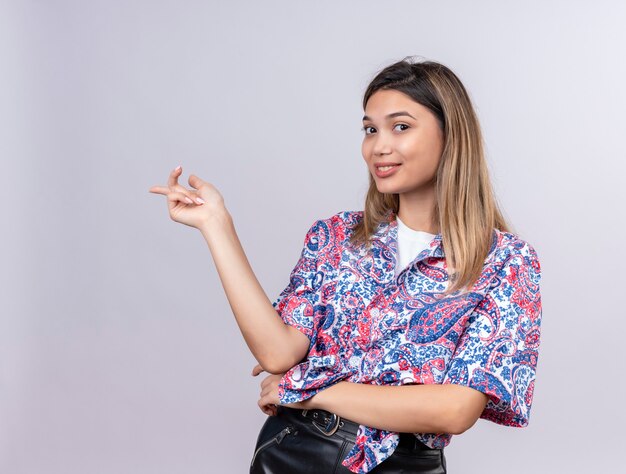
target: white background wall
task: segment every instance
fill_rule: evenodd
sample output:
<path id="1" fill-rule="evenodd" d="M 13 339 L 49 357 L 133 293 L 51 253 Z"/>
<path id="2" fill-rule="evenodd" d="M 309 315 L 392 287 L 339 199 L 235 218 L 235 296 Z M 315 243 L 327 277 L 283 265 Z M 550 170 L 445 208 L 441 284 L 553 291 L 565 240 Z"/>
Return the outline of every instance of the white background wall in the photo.
<path id="1" fill-rule="evenodd" d="M 623 301 L 625 161 L 626 6 L 620 1 L 306 1 L 40 0 L 0 1 L 0 137 L 2 224 L 0 243 L 0 472 L 8 474 L 92 474 L 246 472 L 264 415 L 257 406 L 260 379 L 249 376 L 254 362 L 234 321 L 207 248 L 198 231 L 169 221 L 164 197 L 148 193 L 149 186 L 165 183 L 170 170 L 182 163 L 184 182 L 192 172 L 220 188 L 257 276 L 272 299 L 285 286 L 309 224 L 343 209 L 361 209 L 368 175 L 360 154 L 361 95 L 377 70 L 408 55 L 420 55 L 451 66 L 469 89 L 483 125 L 492 177 L 501 202 L 516 231 L 537 249 L 542 265 L 543 335 L 531 421 L 526 429 L 506 428 L 484 421 L 454 440 L 446 451 L 451 473 L 566 473 L 615 472 L 625 439 L 623 341 L 626 314 Z"/>

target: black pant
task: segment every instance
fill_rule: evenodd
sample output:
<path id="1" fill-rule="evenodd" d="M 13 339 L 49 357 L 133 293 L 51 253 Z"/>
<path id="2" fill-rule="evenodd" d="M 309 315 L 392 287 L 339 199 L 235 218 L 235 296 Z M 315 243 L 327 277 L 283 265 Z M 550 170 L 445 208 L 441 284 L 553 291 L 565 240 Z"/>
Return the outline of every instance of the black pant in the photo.
<path id="1" fill-rule="evenodd" d="M 268 416 L 259 434 L 250 466 L 250 474 L 348 474 L 352 473 L 340 463 L 354 445 L 358 423 L 337 416 L 324 410 L 303 410 L 277 405 L 277 416 Z M 443 449 L 431 449 L 422 443 L 411 433 L 400 433 L 400 442 L 393 454 L 369 472 L 377 474 L 398 474 L 402 473 L 443 474 L 447 472 Z"/>

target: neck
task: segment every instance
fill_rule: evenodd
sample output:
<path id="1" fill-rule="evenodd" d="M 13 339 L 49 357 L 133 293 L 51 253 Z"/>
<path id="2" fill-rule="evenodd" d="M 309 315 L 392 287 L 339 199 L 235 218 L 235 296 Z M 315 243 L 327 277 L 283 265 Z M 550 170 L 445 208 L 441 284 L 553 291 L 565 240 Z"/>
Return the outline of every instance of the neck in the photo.
<path id="1" fill-rule="evenodd" d="M 405 194 L 399 194 L 399 207 L 398 216 L 405 225 L 414 230 L 422 231 L 434 234 L 439 233 L 438 224 L 433 222 L 433 213 L 435 202 L 435 197 L 434 192 L 430 192 Z"/>

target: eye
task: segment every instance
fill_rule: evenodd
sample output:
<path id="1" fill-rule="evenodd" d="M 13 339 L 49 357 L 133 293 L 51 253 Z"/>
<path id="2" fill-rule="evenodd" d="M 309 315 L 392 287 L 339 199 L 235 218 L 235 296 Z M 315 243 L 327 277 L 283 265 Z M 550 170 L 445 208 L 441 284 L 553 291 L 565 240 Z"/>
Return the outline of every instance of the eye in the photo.
<path id="1" fill-rule="evenodd" d="M 370 126 L 365 126 L 360 129 L 366 134 L 364 135 L 369 135 L 374 132 L 369 132 L 370 129 L 374 129 L 375 131 L 374 127 Z"/>
<path id="2" fill-rule="evenodd" d="M 394 130 L 397 127 L 406 127 L 401 130 L 405 130 L 409 128 L 410 128 L 407 124 L 401 123 L 399 123 L 394 126 Z"/>

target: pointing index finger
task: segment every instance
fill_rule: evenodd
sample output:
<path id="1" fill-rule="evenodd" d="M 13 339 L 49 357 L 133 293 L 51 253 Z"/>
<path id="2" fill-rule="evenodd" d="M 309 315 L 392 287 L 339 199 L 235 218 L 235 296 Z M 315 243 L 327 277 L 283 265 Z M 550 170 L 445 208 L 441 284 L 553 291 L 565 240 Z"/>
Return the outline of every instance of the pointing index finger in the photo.
<path id="1" fill-rule="evenodd" d="M 170 191 L 170 189 L 166 187 L 158 186 L 152 186 L 149 190 L 149 192 L 158 194 L 162 194 L 167 195 Z"/>

